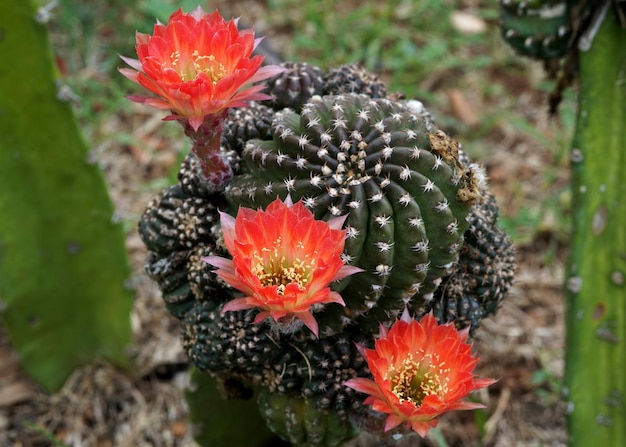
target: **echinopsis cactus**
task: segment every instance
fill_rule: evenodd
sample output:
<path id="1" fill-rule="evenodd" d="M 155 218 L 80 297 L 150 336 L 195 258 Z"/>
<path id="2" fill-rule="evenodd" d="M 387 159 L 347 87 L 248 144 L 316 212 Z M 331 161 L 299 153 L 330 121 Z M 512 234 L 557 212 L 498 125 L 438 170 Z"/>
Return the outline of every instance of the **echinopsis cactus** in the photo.
<path id="1" fill-rule="evenodd" d="M 369 368 L 355 345 L 370 346 L 381 324 L 389 326 L 405 308 L 415 317 L 431 312 L 441 323 L 450 321 L 473 332 L 482 318 L 494 313 L 511 284 L 514 266 L 510 241 L 497 226 L 497 208 L 482 170 L 461 151 L 458 144 L 439 129 L 418 101 L 391 100 L 377 78 L 354 66 L 343 66 L 322 78 L 317 67 L 287 63 L 287 71 L 269 81 L 268 90 L 283 97 L 230 111 L 224 124 L 223 149 L 235 175 L 223 194 L 204 185 L 200 163 L 194 154 L 189 154 L 179 169 L 179 184 L 169 187 L 150 203 L 140 222 L 140 232 L 150 252 L 146 272 L 159 283 L 169 310 L 183 323 L 183 345 L 192 364 L 223 379 L 261 388 L 259 407 L 271 428 L 288 441 L 313 445 L 337 445 L 355 435 L 352 421 L 362 428 L 373 425 L 371 412 L 363 411 L 362 397 L 343 383 L 358 376 L 368 376 Z M 241 295 L 217 277 L 203 258 L 229 255 L 224 251 L 218 208 L 234 215 L 239 207 L 263 209 L 277 197 L 302 202 L 320 220 L 345 215 L 346 238 L 343 261 L 364 270 L 331 285 L 333 290 L 340 293 L 346 305 L 329 304 L 313 311 L 319 327 L 319 339 L 305 327 L 294 334 L 276 333 L 263 324 L 253 324 L 257 310 L 222 311 L 224 304 Z M 294 70 L 289 87 L 271 85 L 272 81 L 288 79 Z"/>

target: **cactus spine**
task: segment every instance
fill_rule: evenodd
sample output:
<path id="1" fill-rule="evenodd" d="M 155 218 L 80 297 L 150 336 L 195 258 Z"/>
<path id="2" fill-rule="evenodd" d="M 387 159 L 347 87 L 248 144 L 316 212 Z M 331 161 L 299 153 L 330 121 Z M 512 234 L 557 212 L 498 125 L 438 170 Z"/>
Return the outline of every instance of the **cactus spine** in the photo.
<path id="1" fill-rule="evenodd" d="M 511 283 L 513 264 L 510 241 L 497 227 L 497 209 L 481 169 L 461 151 L 458 144 L 439 129 L 419 102 L 388 98 L 384 84 L 356 65 L 341 66 L 324 75 L 314 66 L 287 63 L 287 71 L 267 82 L 275 100 L 231 111 L 224 125 L 223 145 L 235 176 L 222 194 L 204 186 L 197 157 L 190 153 L 179 170 L 179 184 L 168 188 L 150 203 L 140 222 L 140 232 L 150 251 L 146 271 L 159 283 L 169 310 L 181 320 L 183 345 L 190 360 L 201 370 L 214 374 L 223 380 L 260 389 L 259 408 L 271 429 L 290 442 L 324 446 L 335 446 L 355 435 L 349 421 L 362 418 L 362 399 L 342 383 L 357 376 L 366 376 L 370 371 L 354 343 L 371 346 L 380 324 L 390 324 L 406 306 L 417 317 L 431 310 L 443 321 L 455 320 L 460 327 L 477 328 L 481 319 L 495 311 Z M 306 330 L 288 334 L 273 332 L 265 325 L 253 324 L 257 309 L 221 312 L 225 303 L 239 295 L 215 276 L 208 265 L 197 261 L 207 255 L 226 256 L 221 234 L 217 208 L 235 214 L 240 206 L 257 209 L 289 194 L 293 201 L 301 200 L 319 220 L 347 214 L 344 225 L 347 235 L 343 256 L 346 262 L 366 270 L 331 285 L 346 302 L 346 308 L 334 305 L 312 310 L 319 325 L 319 340 Z"/>

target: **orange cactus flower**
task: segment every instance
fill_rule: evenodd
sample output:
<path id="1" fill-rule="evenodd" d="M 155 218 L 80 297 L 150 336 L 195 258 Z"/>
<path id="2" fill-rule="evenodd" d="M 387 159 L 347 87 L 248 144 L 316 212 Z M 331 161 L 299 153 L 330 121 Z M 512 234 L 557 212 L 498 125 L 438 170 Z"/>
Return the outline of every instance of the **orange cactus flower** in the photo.
<path id="1" fill-rule="evenodd" d="M 461 400 L 471 392 L 491 385 L 495 379 L 477 379 L 472 373 L 479 359 L 471 355 L 471 346 L 467 341 L 469 329 L 457 331 L 452 324 L 439 325 L 431 312 L 420 321 L 412 320 L 406 310 L 400 320 L 396 321 L 388 331 L 381 326 L 380 338 L 376 340 L 374 349 L 359 348 L 366 360 L 374 379 L 356 378 L 347 381 L 344 385 L 369 395 L 363 403 L 371 404 L 373 410 L 388 414 L 385 424 L 384 432 L 404 424 L 424 438 L 431 427 L 437 426 L 439 416 L 448 411 L 481 408 L 485 405 Z"/>
<path id="2" fill-rule="evenodd" d="M 141 85 L 159 97 L 129 96 L 131 100 L 161 109 L 171 110 L 173 114 L 165 119 L 186 118 L 193 129 L 197 131 L 207 115 L 222 116 L 227 108 L 244 106 L 247 101 L 269 99 L 268 95 L 260 93 L 264 86 L 252 84 L 271 77 L 284 70 L 277 66 L 260 67 L 264 57 L 251 54 L 261 40 L 255 38 L 252 30 L 238 31 L 236 20 L 225 21 L 217 11 L 208 14 L 199 7 L 190 14 L 178 10 L 170 16 L 167 26 L 157 22 L 152 35 L 136 33 L 136 49 L 139 60 L 120 56 L 133 69 L 123 68 L 119 71 L 130 80 Z"/>
<path id="3" fill-rule="evenodd" d="M 345 304 L 339 293 L 331 290 L 328 284 L 362 270 L 356 267 L 344 265 L 342 256 L 346 234 L 341 228 L 346 216 L 331 219 L 327 222 L 315 219 L 312 213 L 300 202 L 294 205 L 289 197 L 283 202 L 278 198 L 268 206 L 265 211 L 240 208 L 236 218 L 221 212 L 221 224 L 226 247 L 232 256 L 232 260 L 215 256 L 205 257 L 204 261 L 217 268 L 216 274 L 231 286 L 243 292 L 247 296 L 234 299 L 224 305 L 223 312 L 254 308 L 262 310 L 255 318 L 254 323 L 259 323 L 270 317 L 285 329 L 292 327 L 299 320 L 318 336 L 318 325 L 312 312 L 326 303 Z"/>

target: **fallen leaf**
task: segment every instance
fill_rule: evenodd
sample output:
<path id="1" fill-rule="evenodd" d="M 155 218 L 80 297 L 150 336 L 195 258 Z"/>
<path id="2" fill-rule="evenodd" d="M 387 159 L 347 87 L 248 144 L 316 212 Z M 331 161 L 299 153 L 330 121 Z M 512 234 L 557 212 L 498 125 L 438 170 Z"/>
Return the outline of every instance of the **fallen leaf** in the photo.
<path id="1" fill-rule="evenodd" d="M 183 421 L 175 421 L 171 424 L 172 434 L 176 437 L 183 437 L 187 432 L 187 423 Z"/>
<path id="2" fill-rule="evenodd" d="M 472 34 L 479 34 L 485 32 L 487 28 L 486 22 L 481 18 L 467 12 L 461 11 L 454 11 L 450 17 L 451 24 L 456 30 L 463 34 L 469 35 Z"/>
<path id="3" fill-rule="evenodd" d="M 31 383 L 24 380 L 11 383 L 0 388 L 0 407 L 10 406 L 19 402 L 23 402 L 31 399 L 34 395 L 35 391 Z"/>
<path id="4" fill-rule="evenodd" d="M 479 123 L 479 116 L 474 106 L 469 102 L 461 91 L 453 88 L 446 91 L 448 99 L 450 111 L 454 117 L 463 123 L 471 127 L 476 127 Z"/>

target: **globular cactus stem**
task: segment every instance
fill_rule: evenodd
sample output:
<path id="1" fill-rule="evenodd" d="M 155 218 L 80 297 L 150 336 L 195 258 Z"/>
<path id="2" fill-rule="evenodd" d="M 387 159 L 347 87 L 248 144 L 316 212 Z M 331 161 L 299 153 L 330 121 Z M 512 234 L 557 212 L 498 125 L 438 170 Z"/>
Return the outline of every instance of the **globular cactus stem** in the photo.
<path id="1" fill-rule="evenodd" d="M 344 253 L 347 262 L 366 271 L 341 282 L 337 287 L 346 302 L 346 310 L 319 316 L 320 326 L 330 334 L 355 321 L 360 315 L 374 330 L 380 321 L 394 316 L 408 305 L 416 310 L 430 299 L 440 280 L 457 260 L 467 226 L 466 217 L 474 200 L 480 196 L 481 171 L 461 163 L 457 143 L 438 130 L 429 119 L 414 113 L 408 106 L 386 99 L 373 99 L 364 95 L 349 94 L 336 96 L 313 97 L 299 115 L 289 110 L 278 112 L 274 120 L 271 141 L 250 140 L 243 152 L 244 172 L 229 185 L 225 196 L 235 206 L 264 207 L 277 196 L 300 200 L 320 219 L 347 214 L 345 225 L 348 236 Z"/>
<path id="2" fill-rule="evenodd" d="M 439 129 L 419 101 L 392 99 L 378 78 L 353 65 L 341 66 L 325 75 L 315 66 L 287 63 L 285 72 L 267 82 L 274 99 L 229 112 L 225 122 L 223 144 L 235 177 L 221 193 L 203 183 L 200 163 L 193 153 L 186 157 L 179 172 L 179 183 L 165 190 L 150 203 L 140 222 L 140 233 L 150 251 L 146 270 L 160 285 L 168 308 L 181 321 L 183 346 L 191 362 L 203 371 L 217 375 L 220 379 L 260 389 L 259 409 L 271 428 L 287 441 L 316 446 L 336 446 L 356 435 L 351 420 L 373 420 L 356 391 L 343 385 L 353 377 L 367 377 L 370 371 L 356 344 L 370 348 L 381 324 L 388 327 L 406 307 L 417 317 L 430 312 L 441 322 L 454 321 L 459 328 L 477 329 L 481 319 L 495 312 L 511 284 L 514 266 L 510 241 L 497 226 L 497 207 L 481 168 L 470 160 L 455 141 Z M 240 207 L 263 209 L 271 202 L 288 197 L 301 202 L 320 220 L 345 215 L 344 261 L 365 270 L 330 284 L 343 297 L 346 307 L 331 303 L 311 310 L 319 326 L 319 339 L 305 328 L 292 333 L 275 332 L 266 324 L 254 324 L 258 309 L 223 311 L 225 304 L 241 295 L 218 278 L 202 257 L 227 257 L 217 208 L 235 215 Z"/>

